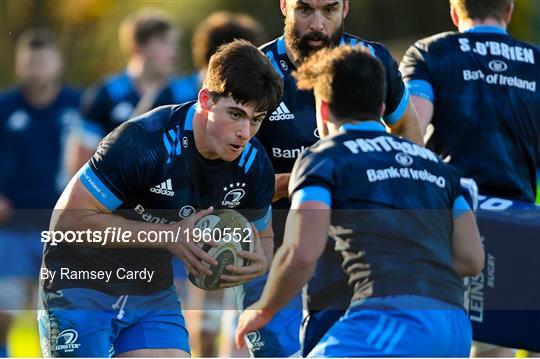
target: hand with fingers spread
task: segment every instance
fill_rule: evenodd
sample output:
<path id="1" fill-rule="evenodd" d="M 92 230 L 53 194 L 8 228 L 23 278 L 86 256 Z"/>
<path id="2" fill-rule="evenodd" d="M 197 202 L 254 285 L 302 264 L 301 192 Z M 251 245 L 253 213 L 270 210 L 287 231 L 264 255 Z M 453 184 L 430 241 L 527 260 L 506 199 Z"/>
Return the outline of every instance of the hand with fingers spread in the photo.
<path id="1" fill-rule="evenodd" d="M 266 271 L 268 266 L 268 260 L 262 248 L 259 236 L 258 236 L 256 228 L 252 225 L 253 229 L 254 252 L 242 251 L 238 252 L 239 256 L 249 261 L 249 265 L 241 267 L 232 265 L 227 266 L 226 269 L 229 274 L 223 274 L 219 277 L 223 282 L 219 287 L 224 288 L 233 287 L 241 284 L 263 275 Z"/>
<path id="2" fill-rule="evenodd" d="M 259 303 L 257 302 L 251 306 L 246 309 L 239 317 L 238 326 L 236 330 L 235 339 L 235 344 L 238 349 L 242 349 L 245 345 L 245 337 L 248 333 L 253 332 L 261 328 L 267 324 L 271 319 L 273 317 L 273 313 L 267 310 L 254 309 L 260 307 Z"/>
<path id="3" fill-rule="evenodd" d="M 193 237 L 185 234 L 187 233 L 191 233 L 196 224 L 199 220 L 213 211 L 213 207 L 209 207 L 208 209 L 202 210 L 192 215 L 177 223 L 176 225 L 180 227 L 182 236 L 180 238 L 178 242 L 168 242 L 164 244 L 166 249 L 170 251 L 174 255 L 182 260 L 185 264 L 189 272 L 196 276 L 212 275 L 211 269 L 205 267 L 202 262 L 203 261 L 213 266 L 217 265 L 217 261 L 206 253 L 192 238 Z M 217 245 L 211 241 L 205 244 L 213 246 Z"/>

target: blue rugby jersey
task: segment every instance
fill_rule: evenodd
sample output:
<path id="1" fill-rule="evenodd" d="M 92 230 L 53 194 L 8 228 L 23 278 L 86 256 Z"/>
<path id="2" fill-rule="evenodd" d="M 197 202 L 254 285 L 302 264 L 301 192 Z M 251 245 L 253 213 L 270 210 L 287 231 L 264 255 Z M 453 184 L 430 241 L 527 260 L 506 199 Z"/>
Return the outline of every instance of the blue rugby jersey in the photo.
<path id="1" fill-rule="evenodd" d="M 130 119 L 135 108 L 141 97 L 141 94 L 126 71 L 107 78 L 103 81 L 90 89 L 84 94 L 81 108 L 81 112 L 84 120 L 83 125 L 84 134 L 87 136 L 102 138 L 119 125 Z"/>
<path id="2" fill-rule="evenodd" d="M 28 103 L 25 99 L 20 88 L 13 89 L 0 95 L 0 192 L 11 200 L 16 209 L 52 209 L 68 180 L 63 161 L 67 136 L 72 129 L 77 126 L 80 119 L 79 111 L 80 99 L 80 91 L 67 87 L 63 87 L 55 100 L 45 107 L 37 108 Z"/>
<path id="3" fill-rule="evenodd" d="M 257 136 L 265 148 L 272 161 L 276 173 L 290 173 L 295 161 L 304 150 L 316 142 L 319 138 L 316 126 L 315 103 L 312 91 L 299 91 L 296 85 L 296 81 L 291 75 L 296 69 L 286 54 L 284 36 L 262 46 L 261 49 L 271 61 L 274 67 L 284 80 L 284 94 L 277 108 L 268 114 Z M 349 34 L 344 34 L 341 43 L 353 46 L 363 46 L 368 48 L 371 53 L 379 59 L 386 68 L 387 84 L 386 109 L 384 119 L 387 124 L 392 124 L 403 116 L 409 99 L 408 93 L 402 81 L 397 64 L 387 49 L 381 44 L 364 40 Z M 290 203 L 286 202 L 281 208 L 288 208 Z"/>
<path id="4" fill-rule="evenodd" d="M 478 26 L 463 33 L 446 32 L 417 41 L 406 53 L 400 67 L 411 94 L 425 98 L 434 104 L 434 112 L 432 120 L 434 131 L 427 145 L 463 172 L 463 176 L 473 178 L 478 184 L 480 193 L 532 203 L 535 199 L 536 185 L 536 165 L 540 160 L 539 148 L 540 138 L 540 94 L 537 88 L 540 78 L 540 48 L 512 38 L 500 27 Z"/>
<path id="5" fill-rule="evenodd" d="M 293 204 L 311 200 L 327 203 L 333 209 L 329 236 L 335 240 L 335 250 L 342 255 L 341 266 L 347 274 L 349 285 L 355 289 L 351 301 L 365 298 L 409 294 L 428 296 L 461 306 L 463 299 L 462 283 L 453 269 L 452 245 L 453 218 L 470 209 L 461 195 L 459 178 L 451 167 L 443 162 L 432 152 L 408 141 L 386 133 L 383 124 L 369 121 L 355 125 L 347 124 L 343 126 L 345 132 L 323 139 L 302 154 L 294 167 L 290 184 Z"/>
<path id="6" fill-rule="evenodd" d="M 243 152 L 235 161 L 207 160 L 200 155 L 195 146 L 192 127 L 196 104 L 192 102 L 182 105 L 161 107 L 138 117 L 123 124 L 105 138 L 90 161 L 78 173 L 79 179 L 98 201 L 115 214 L 135 221 L 165 224 L 177 222 L 199 210 L 212 206 L 216 209 L 223 208 L 232 208 L 241 212 L 260 230 L 266 228 L 270 217 L 270 205 L 274 188 L 273 168 L 260 143 L 254 138 L 247 144 Z M 45 288 L 55 290 L 71 287 L 88 287 L 112 294 L 144 294 L 167 288 L 173 284 L 171 255 L 168 251 L 155 249 L 112 249 L 65 245 L 51 246 L 47 244 L 45 252 L 45 266 L 52 271 L 65 266 L 75 270 L 115 270 L 121 266 L 131 270 L 154 269 L 156 279 L 151 282 L 132 280 L 128 282 L 114 281 L 107 283 L 97 280 L 63 280 L 45 283 Z"/>

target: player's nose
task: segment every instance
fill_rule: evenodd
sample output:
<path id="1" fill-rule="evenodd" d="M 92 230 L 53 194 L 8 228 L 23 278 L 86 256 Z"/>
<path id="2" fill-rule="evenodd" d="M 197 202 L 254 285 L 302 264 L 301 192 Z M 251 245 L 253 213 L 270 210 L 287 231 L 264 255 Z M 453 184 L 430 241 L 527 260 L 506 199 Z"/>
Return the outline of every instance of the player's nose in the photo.
<path id="1" fill-rule="evenodd" d="M 312 31 L 324 32 L 324 18 L 323 14 L 319 11 L 315 11 L 315 12 L 311 18 L 310 29 Z"/>
<path id="2" fill-rule="evenodd" d="M 236 130 L 236 136 L 241 139 L 244 140 L 245 140 L 249 139 L 250 135 L 250 122 L 248 121 L 240 121 Z"/>

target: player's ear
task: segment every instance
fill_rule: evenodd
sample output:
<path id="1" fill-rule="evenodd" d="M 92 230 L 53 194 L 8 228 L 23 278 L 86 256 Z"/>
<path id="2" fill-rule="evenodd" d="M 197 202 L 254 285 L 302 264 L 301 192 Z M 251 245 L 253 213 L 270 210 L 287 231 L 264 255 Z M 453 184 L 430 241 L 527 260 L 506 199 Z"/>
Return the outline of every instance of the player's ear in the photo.
<path id="1" fill-rule="evenodd" d="M 457 11 L 453 5 L 451 3 L 450 8 L 450 16 L 455 27 L 459 29 L 459 17 L 457 13 Z"/>
<path id="2" fill-rule="evenodd" d="M 344 19 L 347 15 L 349 10 L 349 0 L 343 0 L 343 17 Z"/>
<path id="3" fill-rule="evenodd" d="M 212 107 L 214 103 L 211 95 L 209 90 L 205 88 L 202 88 L 199 92 L 198 97 L 198 101 L 199 105 L 203 111 L 209 111 L 211 107 Z"/>
<path id="4" fill-rule="evenodd" d="M 329 108 L 328 103 L 322 100 L 320 102 L 320 108 L 321 118 L 324 124 L 325 123 L 329 121 Z"/>
<path id="5" fill-rule="evenodd" d="M 514 9 L 514 4 L 512 1 L 508 6 L 507 12 L 505 16 L 505 25 L 507 25 L 510 23 Z"/>
<path id="6" fill-rule="evenodd" d="M 288 0 L 280 0 L 280 8 L 283 15 L 284 16 L 286 17 L 287 15 L 287 5 Z"/>

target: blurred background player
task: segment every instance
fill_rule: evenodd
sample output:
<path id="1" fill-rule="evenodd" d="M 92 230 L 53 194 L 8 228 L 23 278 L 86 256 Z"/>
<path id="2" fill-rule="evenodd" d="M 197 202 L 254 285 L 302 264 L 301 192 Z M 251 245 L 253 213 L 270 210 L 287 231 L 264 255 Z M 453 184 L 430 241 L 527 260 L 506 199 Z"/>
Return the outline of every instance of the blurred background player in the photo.
<path id="1" fill-rule="evenodd" d="M 447 32 L 420 40 L 410 47 L 402 60 L 401 69 L 418 113 L 422 130 L 425 134 L 429 124 L 434 126 L 426 145 L 460 170 L 464 176 L 473 178 L 477 182 L 480 194 L 505 198 L 533 204 L 536 198 L 536 164 L 540 159 L 539 149 L 540 135 L 540 94 L 536 88 L 540 83 L 540 49 L 536 46 L 514 39 L 508 35 L 506 29 L 513 12 L 513 0 L 450 0 L 451 19 L 460 32 Z M 478 346 L 474 354 L 492 356 L 514 356 L 513 351 L 483 344 Z"/>
<path id="2" fill-rule="evenodd" d="M 463 286 L 460 277 L 479 274 L 483 266 L 484 254 L 474 215 L 461 193 L 459 176 L 432 152 L 406 140 L 388 134 L 380 119 L 384 112 L 385 78 L 383 65 L 364 48 L 343 47 L 322 50 L 301 66 L 296 74 L 299 89 L 314 90 L 317 110 L 317 123 L 322 139 L 303 153 L 295 164 L 289 187 L 293 204 L 288 217 L 283 246 L 277 252 L 271 267 L 269 278 L 261 299 L 240 316 L 237 338 L 239 345 L 243 344 L 242 334 L 259 328 L 273 316 L 275 312 L 297 293 L 313 274 L 319 257 L 325 252 L 329 236 L 341 256 L 337 265 L 341 265 L 355 291 L 351 299 L 346 291 L 339 294 L 351 302 L 348 311 L 329 330 L 309 355 L 313 357 L 405 357 L 442 356 L 465 357 L 469 354 L 472 337 L 471 326 L 463 305 Z"/>
<path id="3" fill-rule="evenodd" d="M 284 35 L 261 48 L 271 60 L 274 66 L 284 79 L 284 95 L 279 105 L 269 116 L 268 120 L 264 122 L 258 135 L 273 163 L 276 174 L 276 188 L 273 205 L 274 211 L 273 221 L 277 248 L 282 239 L 286 215 L 290 204 L 287 194 L 288 180 L 295 161 L 304 149 L 316 142 L 319 138 L 315 116 L 315 101 L 311 91 L 302 91 L 297 88 L 296 81 L 290 74 L 310 55 L 320 49 L 347 44 L 368 48 L 371 54 L 381 60 L 386 69 L 387 92 L 386 97 L 386 109 L 383 119 L 393 132 L 418 143 L 422 143 L 415 112 L 409 99 L 409 95 L 403 83 L 395 61 L 389 51 L 383 45 L 361 39 L 355 36 L 344 33 L 344 21 L 349 9 L 349 0 L 334 1 L 326 0 L 280 0 L 281 11 L 285 18 Z M 307 301 L 310 315 L 304 322 L 304 338 L 305 354 L 309 351 L 333 323 L 344 312 L 348 305 L 347 301 L 343 302 L 338 294 L 344 291 L 350 291 L 344 274 L 334 258 L 338 255 L 330 247 L 326 255 L 322 257 L 314 279 L 307 287 L 308 297 Z M 319 311 L 327 306 L 342 310 Z M 275 318 L 273 323 L 280 319 Z"/>
<path id="4" fill-rule="evenodd" d="M 0 95 L 0 304 L 0 357 L 6 356 L 6 333 L 14 314 L 33 305 L 42 252 L 42 244 L 40 240 L 40 230 L 47 227 L 48 216 L 68 180 L 65 165 L 67 136 L 79 123 L 80 92 L 62 84 L 64 64 L 55 35 L 48 29 L 38 28 L 25 31 L 17 40 L 15 58 L 15 70 L 18 86 Z"/>
<path id="5" fill-rule="evenodd" d="M 107 78 L 97 85 L 87 91 L 84 96 L 81 110 L 83 118 L 83 125 L 77 136 L 73 136 L 69 141 L 75 150 L 76 157 L 70 167 L 73 175 L 90 158 L 102 138 L 120 124 L 132 117 L 135 108 L 144 93 L 148 91 L 153 91 L 166 85 L 177 68 L 180 31 L 174 21 L 164 13 L 158 10 L 145 8 L 126 18 L 122 23 L 119 29 L 119 40 L 121 48 L 128 57 L 128 62 L 125 70 L 120 73 Z"/>
<path id="6" fill-rule="evenodd" d="M 204 80 L 210 58 L 217 50 L 222 45 L 228 43 L 235 39 L 242 39 L 250 42 L 257 46 L 263 43 L 266 37 L 264 29 L 260 23 L 250 16 L 246 14 L 235 14 L 224 11 L 220 11 L 212 14 L 201 22 L 197 27 L 193 33 L 191 50 L 193 63 L 196 69 L 194 72 L 189 75 L 174 78 L 169 84 L 157 94 L 146 99 L 146 106 L 141 106 L 141 109 L 137 108 L 138 113 L 143 112 L 144 108 L 148 110 L 163 105 L 178 104 L 197 99 L 198 93 Z M 150 107 L 147 103 L 151 103 Z"/>

